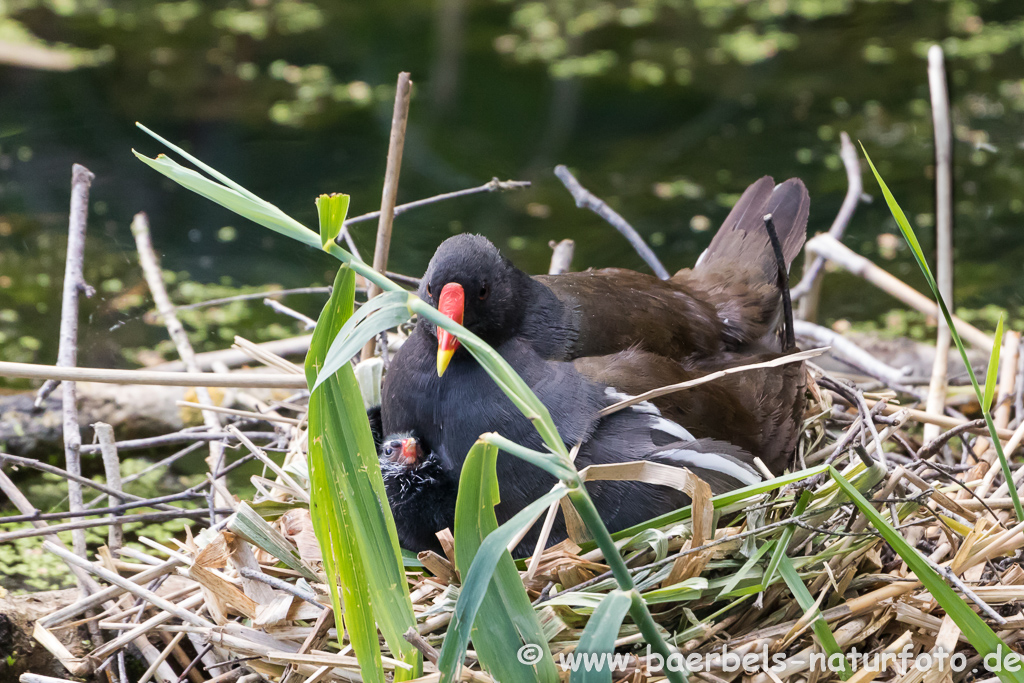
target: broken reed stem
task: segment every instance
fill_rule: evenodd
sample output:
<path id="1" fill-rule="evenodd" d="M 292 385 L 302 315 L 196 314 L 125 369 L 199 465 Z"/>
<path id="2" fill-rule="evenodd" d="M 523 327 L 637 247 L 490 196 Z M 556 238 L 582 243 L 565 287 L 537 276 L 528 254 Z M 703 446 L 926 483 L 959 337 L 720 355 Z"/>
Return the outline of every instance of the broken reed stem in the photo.
<path id="1" fill-rule="evenodd" d="M 933 45 L 928 51 L 928 75 L 931 98 L 935 145 L 936 219 L 936 279 L 939 292 L 950 308 L 954 307 L 953 290 L 953 229 L 951 172 L 952 138 L 943 51 L 939 45 Z M 926 403 L 926 412 L 940 414 L 944 412 L 946 399 L 948 359 L 952 338 L 943 316 L 939 316 L 937 323 L 936 353 Z M 940 432 L 940 427 L 933 425 L 925 425 L 923 438 L 927 441 L 934 440 Z"/>
<path id="2" fill-rule="evenodd" d="M 74 367 L 77 363 L 77 342 L 78 336 L 79 292 L 91 296 L 93 291 L 83 279 L 85 238 L 87 225 L 89 192 L 94 175 L 82 165 L 74 164 L 72 171 L 72 179 L 67 252 L 62 301 L 57 366 Z M 81 462 L 80 458 L 81 436 L 78 420 L 76 387 L 74 382 L 62 382 L 62 399 L 63 433 L 66 467 L 69 473 L 81 476 Z M 68 480 L 68 493 L 70 509 L 76 511 L 82 509 L 84 502 L 80 482 Z M 81 557 L 85 557 L 86 543 L 84 530 L 73 533 L 73 550 Z M 38 406 L 56 385 L 48 383 L 39 390 L 36 401 Z M 79 585 L 85 595 L 86 589 L 84 585 Z"/>
<path id="3" fill-rule="evenodd" d="M 65 275 L 63 288 L 60 330 L 59 335 L 58 366 L 74 367 L 77 359 L 78 297 L 80 292 L 91 298 L 95 290 L 84 281 L 84 252 L 87 224 L 89 191 L 95 176 L 83 166 L 74 163 L 72 170 L 72 185 Z M 59 384 L 56 380 L 47 380 L 36 393 L 35 405 L 38 409 Z"/>
<path id="4" fill-rule="evenodd" d="M 121 492 L 123 487 L 120 469 L 120 463 L 114 437 L 113 428 L 108 424 L 99 422 L 92 425 L 100 445 L 107 486 L 116 491 Z M 121 523 L 111 525 L 108 535 L 108 545 L 111 553 L 115 553 L 123 544 L 123 528 Z M 109 500 L 111 508 L 124 504 L 125 498 L 121 495 L 110 495 Z"/>
<path id="5" fill-rule="evenodd" d="M 386 273 L 397 195 L 409 110 L 412 83 L 409 72 L 401 72 L 398 76 L 387 160 L 373 264 L 373 269 L 382 274 Z M 363 347 L 361 359 L 366 360 L 373 357 L 376 346 L 376 340 L 372 339 Z M 380 293 L 380 289 L 370 282 L 366 298 L 371 299 Z"/>
<path id="6" fill-rule="evenodd" d="M 573 197 L 577 207 L 589 209 L 615 228 L 626 238 L 637 253 L 659 278 L 665 280 L 669 279 L 670 275 L 661 262 L 639 234 L 622 216 L 580 184 L 565 165 L 557 165 L 554 170 L 555 175 L 563 184 Z"/>
<path id="7" fill-rule="evenodd" d="M 156 659 L 152 662 L 150 666 L 139 679 L 137 683 L 147 683 L 157 671 L 157 670 L 171 654 L 185 636 L 185 633 L 177 633 L 172 639 L 170 643 L 165 646 Z"/>
<path id="8" fill-rule="evenodd" d="M 841 131 L 840 157 L 844 165 L 848 184 L 847 191 L 839 211 L 827 233 L 840 242 L 863 194 L 863 186 L 859 156 L 848 134 Z M 790 290 L 793 301 L 800 300 L 799 318 L 812 322 L 815 322 L 825 258 L 817 255 L 806 269 L 804 275 L 799 283 Z"/>
<path id="9" fill-rule="evenodd" d="M 148 219 L 146 213 L 140 212 L 134 216 L 130 227 L 136 243 L 140 265 L 159 313 L 182 361 L 190 373 L 198 373 L 200 370 L 196 360 L 194 351 L 183 326 L 175 314 L 174 307 L 166 290 L 159 261 L 152 244 Z M 210 471 L 216 480 L 219 470 L 223 469 L 224 447 L 220 442 L 210 442 L 207 463 Z M 204 424 L 212 430 L 219 430 L 221 423 L 215 412 L 206 410 L 202 412 Z M 213 407 L 214 403 L 206 386 L 196 386 L 197 403 Z M 218 507 L 230 507 L 230 500 L 221 500 L 214 487 L 214 498 Z"/>
<path id="10" fill-rule="evenodd" d="M 550 275 L 554 275 L 566 273 L 570 270 L 574 254 L 575 242 L 570 239 L 564 239 L 557 242 L 553 240 L 549 242 L 549 246 L 553 251 L 548 273 Z"/>
<path id="11" fill-rule="evenodd" d="M 300 589 L 293 585 L 279 579 L 270 576 L 258 570 L 246 567 L 241 567 L 238 572 L 244 577 L 261 582 L 275 589 L 284 591 L 304 601 L 317 607 L 322 610 L 327 609 L 326 605 L 322 604 L 316 599 L 316 595 L 307 591 Z"/>
<path id="12" fill-rule="evenodd" d="M 38 511 L 17 487 L 11 479 L 0 468 L 0 490 L 15 507 L 20 512 L 24 515 L 36 515 Z M 86 595 L 95 595 L 101 588 L 88 573 L 76 566 L 68 564 L 69 568 L 76 579 L 78 585 L 87 589 Z M 53 531 L 47 533 L 47 539 L 56 544 L 64 545 Z M 35 520 L 31 524 L 37 529 L 47 529 L 49 525 L 44 521 Z"/>

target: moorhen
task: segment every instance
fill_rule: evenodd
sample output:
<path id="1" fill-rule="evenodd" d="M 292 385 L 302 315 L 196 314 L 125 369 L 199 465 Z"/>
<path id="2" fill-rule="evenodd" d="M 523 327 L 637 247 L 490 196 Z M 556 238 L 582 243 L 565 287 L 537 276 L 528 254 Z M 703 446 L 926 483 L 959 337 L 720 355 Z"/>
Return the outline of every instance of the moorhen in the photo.
<path id="1" fill-rule="evenodd" d="M 761 455 L 773 470 L 781 471 L 793 453 L 799 433 L 803 399 L 803 368 L 798 364 L 732 375 L 601 417 L 599 410 L 648 389 L 687 380 L 735 363 L 736 358 L 704 359 L 697 370 L 645 351 L 633 350 L 570 362 L 545 360 L 524 340 L 511 339 L 496 349 L 547 406 L 568 448 L 581 442 L 576 467 L 645 459 L 686 467 L 709 483 L 715 495 L 761 480 L 752 465 L 754 454 Z M 432 344 L 417 349 L 408 345 L 424 343 L 411 336 L 402 350 L 411 349 L 420 361 L 419 371 L 406 374 L 405 364 L 393 361 L 383 398 L 384 433 L 396 434 L 395 424 L 404 423 L 404 435 L 386 438 L 381 453 L 386 488 L 403 547 L 417 551 L 437 548 L 436 532 L 453 526 L 459 476 L 467 452 L 480 435 L 491 430 L 536 450 L 545 450 L 537 431 L 472 358 L 455 357 L 443 379 L 430 374 Z M 635 482 L 591 482 L 587 488 L 610 531 L 616 531 L 688 504 L 688 497 L 674 489 Z M 552 487 L 553 477 L 504 453 L 496 462 L 502 500 L 495 512 L 503 522 Z M 553 543 L 565 538 L 564 521 L 559 517 L 549 539 Z M 516 555 L 534 548 L 536 529 L 525 537 Z M 431 378 L 422 384 L 410 384 L 408 377 Z"/>
<path id="2" fill-rule="evenodd" d="M 603 417 L 597 411 L 631 396 L 614 387 L 587 376 L 587 371 L 603 367 L 609 377 L 643 368 L 651 359 L 641 352 L 629 352 L 572 363 L 543 360 L 521 342 L 512 341 L 500 349 L 548 407 L 568 446 L 582 442 L 575 463 L 578 468 L 645 459 L 689 469 L 709 484 L 715 495 L 760 481 L 762 476 L 750 465 L 754 456 L 733 443 L 694 436 L 705 430 L 701 420 L 717 408 L 737 414 L 744 411 L 727 392 L 707 392 L 708 384 L 690 390 L 703 395 L 711 408 L 690 418 L 678 407 L 657 399 L 682 417 L 682 421 L 667 418 L 659 406 L 645 401 Z M 424 424 L 421 429 L 385 438 L 381 450 L 382 473 L 402 546 L 413 551 L 438 550 L 437 531 L 453 527 L 461 465 L 469 448 L 480 434 L 493 429 L 526 446 L 543 448 L 535 429 L 477 366 L 455 362 L 450 372 L 462 380 L 484 382 L 494 391 L 482 389 L 476 398 L 481 402 L 458 410 L 459 417 L 448 422 L 448 429 L 432 429 Z M 607 527 L 613 532 L 689 504 L 689 497 L 673 488 L 628 481 L 591 481 L 586 486 Z M 502 499 L 495 512 L 502 523 L 551 488 L 555 481 L 551 476 L 506 454 L 499 457 L 496 465 Z M 548 541 L 555 544 L 567 537 L 563 518 L 557 518 Z M 518 557 L 533 549 L 539 530 L 535 529 L 525 537 L 515 553 Z M 742 415 L 741 423 L 757 423 L 755 415 Z M 452 395 L 442 394 L 438 403 L 445 405 Z M 476 367 L 479 377 L 461 374 Z"/>
<path id="3" fill-rule="evenodd" d="M 512 336 L 527 341 L 545 359 L 559 360 L 603 355 L 635 347 L 674 359 L 756 348 L 776 333 L 781 312 L 776 261 L 764 225 L 763 215 L 771 212 L 788 269 L 804 243 L 809 204 L 806 186 L 794 177 L 777 186 L 767 175 L 747 188 L 694 268 L 681 270 L 669 280 L 618 268 L 531 277 L 507 261 L 490 241 L 480 235 L 462 234 L 448 239 L 438 247 L 418 290 L 421 297 L 495 347 Z M 421 320 L 422 333 L 437 339 L 437 373 L 442 375 L 459 344 L 453 336 Z"/>
<path id="4" fill-rule="evenodd" d="M 514 267 L 483 237 L 461 235 L 439 246 L 421 283 L 420 296 L 491 344 L 546 404 L 567 446 L 581 443 L 578 467 L 647 458 L 692 468 L 719 493 L 760 479 L 749 463 L 758 454 L 776 472 L 783 468 L 798 435 L 803 375 L 800 365 L 739 375 L 601 417 L 598 411 L 628 395 L 691 378 L 778 348 L 779 294 L 778 269 L 761 216 L 771 211 L 788 266 L 803 243 L 808 204 L 806 189 L 796 178 L 778 186 L 766 177 L 747 189 L 695 269 L 681 271 L 669 281 L 618 269 L 531 278 Z M 535 430 L 466 351 L 449 335 L 423 319 L 393 359 L 383 385 L 380 433 L 406 435 L 386 440 L 393 452 L 381 458 L 403 545 L 413 550 L 436 548 L 435 532 L 452 524 L 458 479 L 466 453 L 482 432 L 495 431 L 530 448 L 544 449 Z M 610 529 L 624 528 L 687 503 L 683 493 L 638 482 L 596 482 L 587 487 Z M 554 478 L 507 455 L 497 460 L 502 502 L 496 512 L 502 522 L 551 487 Z M 551 538 L 565 537 L 561 519 Z M 409 458 L 393 457 L 408 448 Z"/>

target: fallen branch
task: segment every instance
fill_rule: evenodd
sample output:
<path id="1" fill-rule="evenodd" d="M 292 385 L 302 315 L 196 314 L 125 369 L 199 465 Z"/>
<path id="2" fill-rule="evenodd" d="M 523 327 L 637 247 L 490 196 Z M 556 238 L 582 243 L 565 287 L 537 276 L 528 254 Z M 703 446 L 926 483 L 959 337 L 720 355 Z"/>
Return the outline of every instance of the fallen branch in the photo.
<path id="1" fill-rule="evenodd" d="M 841 139 L 840 154 L 847 176 L 848 188 L 841 207 L 828 232 L 836 241 L 841 241 L 847 227 L 863 194 L 863 186 L 859 156 L 847 133 L 843 131 L 840 135 Z M 800 317 L 805 320 L 814 320 L 817 306 L 817 292 L 820 287 L 820 278 L 826 259 L 817 255 L 807 268 L 800 282 L 791 289 L 792 300 L 801 300 Z"/>
<path id="2" fill-rule="evenodd" d="M 131 384 L 165 386 L 199 387 L 304 389 L 308 387 L 303 377 L 280 374 L 242 373 L 235 374 L 219 373 L 169 372 L 52 366 L 0 361 L 0 377 L 31 379 L 54 379 L 60 381 L 96 382 L 115 384 Z"/>
<path id="3" fill-rule="evenodd" d="M 152 244 L 148 219 L 145 213 L 139 212 L 133 218 L 130 228 L 136 243 L 139 259 L 139 263 L 159 313 L 182 361 L 189 372 L 195 373 L 199 372 L 199 367 L 195 359 L 195 354 L 184 327 L 178 319 L 163 281 L 162 269 Z M 209 455 L 206 460 L 211 473 L 216 481 L 224 463 L 224 450 L 221 442 L 211 441 L 209 445 Z M 218 414 L 211 410 L 202 410 L 203 423 L 212 430 L 219 429 L 221 425 Z M 197 403 L 210 408 L 215 405 L 206 386 L 196 386 Z M 216 500 L 221 507 L 228 507 L 230 500 Z M 217 496 L 217 488 L 214 486 L 210 507 Z"/>
<path id="4" fill-rule="evenodd" d="M 577 207 L 591 210 L 619 231 L 629 242 L 645 262 L 660 279 L 667 280 L 671 276 L 654 253 L 639 234 L 623 217 L 581 185 L 578 181 L 564 165 L 557 165 L 554 170 L 555 174 L 574 198 Z"/>
<path id="5" fill-rule="evenodd" d="M 940 315 L 937 305 L 933 299 L 922 294 L 861 255 L 857 254 L 827 234 L 820 234 L 808 241 L 807 248 L 809 252 L 825 258 L 842 267 L 849 272 L 862 278 L 916 310 L 925 314 L 936 318 Z M 952 319 L 957 330 L 965 341 L 986 351 L 990 350 L 993 342 L 991 337 L 971 324 L 954 315 Z"/>
<path id="6" fill-rule="evenodd" d="M 933 44 L 928 53 L 928 73 L 932 110 L 935 146 L 936 220 L 936 279 L 939 292 L 949 308 L 954 308 L 953 283 L 953 247 L 952 174 L 951 170 L 952 138 L 948 97 L 942 47 Z M 953 340 L 944 318 L 939 316 L 937 323 L 936 352 L 926 402 L 926 410 L 931 413 L 941 414 L 945 407 L 948 382 L 948 354 Z M 931 440 L 938 436 L 940 429 L 937 425 L 925 425 L 923 434 L 925 440 Z"/>

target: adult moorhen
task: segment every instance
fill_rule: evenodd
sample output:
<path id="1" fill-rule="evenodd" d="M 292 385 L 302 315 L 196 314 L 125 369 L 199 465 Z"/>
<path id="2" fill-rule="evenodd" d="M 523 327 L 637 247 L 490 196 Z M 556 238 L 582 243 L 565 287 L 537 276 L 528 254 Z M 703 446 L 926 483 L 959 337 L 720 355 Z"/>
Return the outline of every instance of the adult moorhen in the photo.
<path id="1" fill-rule="evenodd" d="M 514 337 L 527 341 L 545 359 L 562 360 L 607 354 L 635 347 L 674 359 L 755 348 L 775 334 L 781 314 L 776 260 L 763 223 L 764 214 L 772 213 L 787 267 L 799 252 L 805 239 L 809 200 L 805 185 L 796 177 L 776 186 L 767 175 L 746 189 L 694 269 L 683 269 L 666 282 L 651 275 L 615 268 L 531 277 L 514 266 L 483 236 L 468 234 L 453 236 L 439 246 L 420 285 L 419 296 L 494 346 Z M 422 333 L 437 339 L 437 374 L 442 374 L 459 346 L 454 337 L 421 320 Z"/>

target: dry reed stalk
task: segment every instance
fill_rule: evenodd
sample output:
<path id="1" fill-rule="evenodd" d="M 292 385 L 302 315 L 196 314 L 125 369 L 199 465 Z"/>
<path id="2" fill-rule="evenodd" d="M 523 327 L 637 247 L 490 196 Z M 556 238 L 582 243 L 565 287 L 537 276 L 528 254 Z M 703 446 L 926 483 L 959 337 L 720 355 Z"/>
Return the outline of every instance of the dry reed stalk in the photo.
<path id="1" fill-rule="evenodd" d="M 940 46 L 934 44 L 928 51 L 928 74 L 931 99 L 935 146 L 936 218 L 936 279 L 939 292 L 951 311 L 954 307 L 953 286 L 953 223 L 952 200 L 952 136 L 943 52 Z M 936 354 L 926 404 L 926 412 L 941 415 L 945 408 L 947 385 L 947 366 L 952 337 L 944 318 L 940 315 L 937 324 Z M 924 440 L 931 440 L 938 436 L 940 429 L 939 425 L 929 424 L 924 427 Z"/>
<path id="2" fill-rule="evenodd" d="M 397 78 L 395 99 L 380 212 L 379 216 L 373 263 L 373 269 L 382 274 L 386 272 L 391 240 L 392 227 L 395 214 L 396 201 L 408 119 L 412 85 L 410 74 L 402 71 Z M 362 349 L 362 360 L 373 357 L 376 341 L 371 339 Z M 380 293 L 380 289 L 371 282 L 367 291 L 367 299 L 371 299 Z"/>

